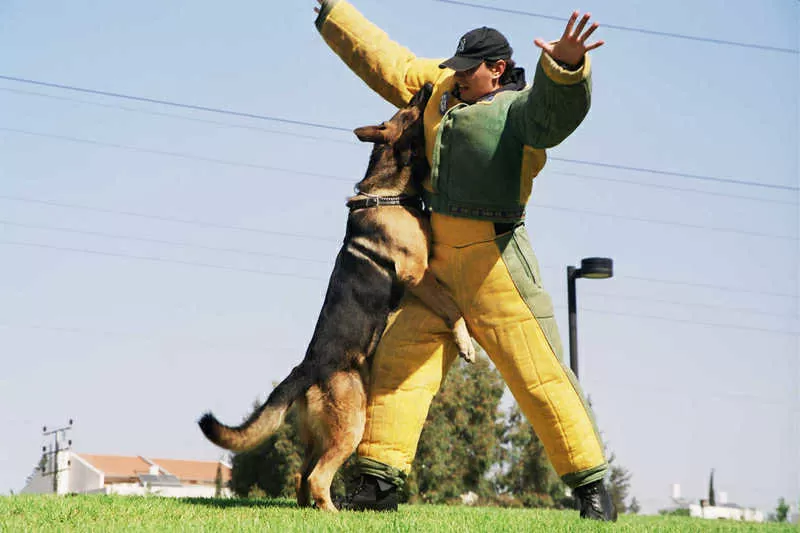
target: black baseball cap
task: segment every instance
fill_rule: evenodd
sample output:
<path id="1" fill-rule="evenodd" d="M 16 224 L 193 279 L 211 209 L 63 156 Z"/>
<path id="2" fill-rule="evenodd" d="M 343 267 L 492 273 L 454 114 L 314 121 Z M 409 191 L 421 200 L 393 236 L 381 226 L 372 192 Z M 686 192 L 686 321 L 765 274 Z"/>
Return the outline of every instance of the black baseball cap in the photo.
<path id="1" fill-rule="evenodd" d="M 442 68 L 448 68 L 458 71 L 468 70 L 479 65 L 483 61 L 488 60 L 493 61 L 501 59 L 507 60 L 511 58 L 513 50 L 505 36 L 495 29 L 486 27 L 481 27 L 468 32 L 461 37 L 455 55 L 438 66 Z"/>

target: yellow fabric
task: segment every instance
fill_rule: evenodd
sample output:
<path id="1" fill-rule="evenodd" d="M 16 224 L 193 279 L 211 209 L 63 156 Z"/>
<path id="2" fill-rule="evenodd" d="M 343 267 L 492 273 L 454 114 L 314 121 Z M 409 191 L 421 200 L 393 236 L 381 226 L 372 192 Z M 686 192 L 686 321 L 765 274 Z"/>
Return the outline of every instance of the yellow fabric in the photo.
<path id="1" fill-rule="evenodd" d="M 520 191 L 519 195 L 521 205 L 526 205 L 532 192 L 533 181 L 544 166 L 547 158 L 545 150 L 537 149 L 525 145 L 523 152 L 520 185 Z"/>
<path id="2" fill-rule="evenodd" d="M 347 1 L 339 0 L 331 9 L 321 26 L 320 33 L 327 44 L 368 86 L 389 102 L 398 107 L 404 106 L 425 83 L 432 83 L 435 88 L 424 113 L 424 124 L 427 160 L 433 162 L 433 152 L 443 114 L 439 107 L 443 96 L 455 88 L 454 71 L 437 67 L 445 58 L 429 59 L 419 58 L 408 49 L 394 41 L 382 30 L 372 23 Z M 545 150 L 526 147 L 522 169 L 520 205 L 525 205 L 530 194 L 531 181 L 542 169 L 546 160 Z M 541 59 L 546 74 L 559 83 L 570 83 L 570 76 L 589 76 L 588 54 L 584 66 L 574 73 L 561 68 L 545 53 Z M 461 101 L 451 95 L 447 102 L 448 109 Z M 428 190 L 432 190 L 429 177 L 424 184 Z"/>
<path id="3" fill-rule="evenodd" d="M 580 396 L 547 341 L 535 318 L 514 285 L 496 244 L 493 224 L 488 222 L 450 217 L 433 213 L 432 218 L 434 245 L 430 267 L 435 275 L 452 293 L 467 321 L 470 331 L 498 368 L 524 413 L 541 439 L 556 471 L 560 476 L 588 470 L 605 464 L 602 446 Z M 398 311 L 390 320 L 373 360 L 365 435 L 358 449 L 359 456 L 378 461 L 408 473 L 431 401 L 457 354 L 450 332 L 442 320 L 412 295 L 407 295 Z"/>
<path id="4" fill-rule="evenodd" d="M 562 67 L 551 57 L 545 53 L 541 54 L 540 62 L 546 75 L 555 82 L 565 85 L 569 85 L 576 84 L 588 78 L 591 72 L 591 61 L 588 52 L 584 56 L 584 62 L 580 69 L 574 70 L 567 70 Z"/>

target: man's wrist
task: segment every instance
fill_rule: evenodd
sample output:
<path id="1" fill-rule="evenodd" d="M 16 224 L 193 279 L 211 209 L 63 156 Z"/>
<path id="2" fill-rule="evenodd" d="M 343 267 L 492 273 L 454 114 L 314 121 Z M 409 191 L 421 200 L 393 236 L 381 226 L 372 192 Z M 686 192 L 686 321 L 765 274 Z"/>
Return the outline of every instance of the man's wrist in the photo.
<path id="1" fill-rule="evenodd" d="M 329 14 L 335 5 L 339 0 L 323 0 L 321 4 L 319 12 L 315 22 L 317 29 L 321 31 L 323 25 Z"/>
<path id="2" fill-rule="evenodd" d="M 584 65 L 585 61 L 585 54 L 576 64 L 572 64 L 553 58 L 556 63 L 562 68 L 569 71 L 576 71 L 580 69 Z"/>

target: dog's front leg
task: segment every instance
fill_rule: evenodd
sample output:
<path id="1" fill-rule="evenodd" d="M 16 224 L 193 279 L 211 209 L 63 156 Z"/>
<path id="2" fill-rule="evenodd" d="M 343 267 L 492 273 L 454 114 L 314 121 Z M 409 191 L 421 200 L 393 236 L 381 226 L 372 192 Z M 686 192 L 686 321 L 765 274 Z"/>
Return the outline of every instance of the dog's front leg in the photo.
<path id="1" fill-rule="evenodd" d="M 443 319 L 452 332 L 461 357 L 466 361 L 471 363 L 475 361 L 476 355 L 475 348 L 473 344 L 463 316 L 455 301 L 445 287 L 441 285 L 434 275 L 427 268 L 417 283 L 407 283 L 405 287 Z"/>

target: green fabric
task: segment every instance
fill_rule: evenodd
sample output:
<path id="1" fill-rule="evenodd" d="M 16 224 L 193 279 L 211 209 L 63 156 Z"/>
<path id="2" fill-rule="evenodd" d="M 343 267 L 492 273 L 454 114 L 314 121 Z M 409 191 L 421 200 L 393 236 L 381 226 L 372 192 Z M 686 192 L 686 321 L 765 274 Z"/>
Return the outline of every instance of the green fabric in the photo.
<path id="1" fill-rule="evenodd" d="M 588 113 L 591 102 L 591 77 L 587 77 L 578 83 L 568 84 L 558 83 L 545 74 L 541 61 L 538 61 L 533 85 L 525 90 L 529 92 L 527 99 L 518 99 L 511 103 L 508 116 L 508 123 L 515 137 L 535 148 L 549 148 L 560 144 L 578 127 Z"/>
<path id="2" fill-rule="evenodd" d="M 533 86 L 520 91 L 506 91 L 496 94 L 491 100 L 470 105 L 462 103 L 455 105 L 445 113 L 438 131 L 431 164 L 431 182 L 434 192 L 429 200 L 433 211 L 448 215 L 501 222 L 524 220 L 525 207 L 520 197 L 522 180 L 533 176 L 521 176 L 524 145 L 542 149 L 557 145 L 576 129 L 588 112 L 590 104 L 590 78 L 572 85 L 559 84 L 548 77 L 538 62 Z"/>
<path id="3" fill-rule="evenodd" d="M 355 471 L 357 475 L 370 475 L 390 483 L 399 488 L 403 487 L 407 476 L 400 470 L 375 460 L 364 457 L 356 457 L 354 467 Z"/>
<path id="4" fill-rule="evenodd" d="M 521 225 L 512 231 L 499 237 L 496 241 L 513 282 L 537 321 L 571 384 L 577 393 L 590 418 L 598 441 L 602 442 L 594 414 L 584 395 L 575 375 L 569 367 L 564 364 L 563 350 L 556 322 L 551 298 L 542 286 L 538 261 L 534 253 L 525 227 Z M 604 477 L 608 465 L 605 464 L 586 471 L 568 474 L 562 478 L 569 486 L 577 487 Z M 603 470 L 600 474 L 595 473 L 597 469 Z"/>
<path id="5" fill-rule="evenodd" d="M 608 465 L 605 463 L 601 465 L 581 472 L 572 473 L 562 476 L 562 481 L 568 486 L 573 489 L 582 486 L 604 479 L 605 476 L 608 470 Z"/>
<path id="6" fill-rule="evenodd" d="M 541 285 L 538 262 L 529 243 L 525 227 L 521 225 L 512 231 L 499 237 L 496 241 L 500 250 L 504 262 L 515 285 L 539 324 L 553 351 L 563 365 L 563 351 L 554 315 L 554 310 L 550 296 Z"/>
<path id="7" fill-rule="evenodd" d="M 325 20 L 330 12 L 334 6 L 339 0 L 323 0 L 317 17 L 315 21 L 315 26 L 320 32 Z"/>

